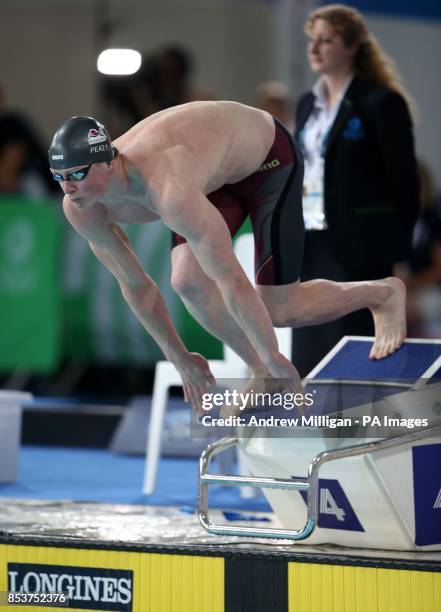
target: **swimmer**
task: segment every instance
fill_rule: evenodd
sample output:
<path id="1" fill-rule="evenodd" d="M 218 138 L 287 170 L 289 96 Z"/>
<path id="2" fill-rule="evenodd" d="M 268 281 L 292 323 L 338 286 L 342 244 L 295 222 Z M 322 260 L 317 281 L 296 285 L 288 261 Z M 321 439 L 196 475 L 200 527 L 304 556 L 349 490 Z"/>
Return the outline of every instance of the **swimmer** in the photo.
<path id="1" fill-rule="evenodd" d="M 376 336 L 370 355 L 371 359 L 380 359 L 396 351 L 405 339 L 405 288 L 399 279 L 389 278 L 378 281 L 338 283 L 320 279 L 303 283 L 299 282 L 304 240 L 304 229 L 301 198 L 303 175 L 303 163 L 301 153 L 287 130 L 267 112 L 234 102 L 211 102 L 193 102 L 161 111 L 143 120 L 112 142 L 105 127 L 95 119 L 81 116 L 67 119 L 56 132 L 49 149 L 49 164 L 53 177 L 64 191 L 63 210 L 71 225 L 88 241 L 93 252 L 118 280 L 124 297 L 137 317 L 181 375 L 186 399 L 200 413 L 202 395 L 214 381 L 207 362 L 202 356 L 187 351 L 171 321 L 158 288 L 142 268 L 120 223 L 149 223 L 161 219 L 172 231 L 172 285 L 190 311 L 205 328 L 233 349 L 248 365 L 254 377 L 284 379 L 287 392 L 304 392 L 296 368 L 279 352 L 273 327 L 314 325 L 335 319 L 361 308 L 369 308 L 374 316 Z M 249 214 L 255 241 L 255 289 L 234 256 L 231 239 Z"/>

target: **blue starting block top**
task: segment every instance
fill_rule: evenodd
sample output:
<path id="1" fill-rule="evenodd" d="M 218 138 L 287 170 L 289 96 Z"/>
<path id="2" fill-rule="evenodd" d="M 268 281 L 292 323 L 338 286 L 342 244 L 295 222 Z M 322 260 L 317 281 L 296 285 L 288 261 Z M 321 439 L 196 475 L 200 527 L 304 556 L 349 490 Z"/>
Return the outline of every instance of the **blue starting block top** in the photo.
<path id="1" fill-rule="evenodd" d="M 369 355 L 373 342 L 372 338 L 346 336 L 334 348 L 310 373 L 307 378 L 306 389 L 314 394 L 314 405 L 311 409 L 311 414 L 329 414 L 339 410 L 345 410 L 377 401 L 383 398 L 408 391 L 415 384 L 420 381 L 427 383 L 441 381 L 441 340 L 408 339 L 398 351 L 381 360 L 370 360 Z M 329 384 L 314 384 L 315 380 L 331 380 Z M 349 381 L 365 381 L 365 385 L 355 384 L 351 385 Z M 388 387 L 383 383 L 389 383 Z"/>
<path id="2" fill-rule="evenodd" d="M 348 336 L 343 338 L 325 358 L 315 367 L 304 381 L 306 391 L 313 394 L 313 404 L 307 411 L 308 415 L 327 415 L 370 404 L 390 396 L 407 392 L 415 385 L 427 384 L 441 382 L 441 340 L 408 339 L 398 351 L 381 360 L 369 360 L 369 354 L 372 346 L 373 338 Z M 266 407 L 261 406 L 256 412 L 249 412 L 242 415 L 248 422 L 252 414 L 265 417 L 271 414 L 277 417 L 299 417 L 300 411 L 295 407 L 288 411 L 284 408 Z"/>
<path id="3" fill-rule="evenodd" d="M 334 348 L 312 371 L 307 378 L 316 379 L 330 379 L 363 380 L 371 381 L 388 379 L 415 382 L 421 378 L 436 378 L 441 379 L 441 340 L 429 340 L 407 339 L 401 348 L 391 355 L 381 360 L 369 360 L 369 354 L 372 346 L 373 338 L 368 338 L 346 336 Z"/>

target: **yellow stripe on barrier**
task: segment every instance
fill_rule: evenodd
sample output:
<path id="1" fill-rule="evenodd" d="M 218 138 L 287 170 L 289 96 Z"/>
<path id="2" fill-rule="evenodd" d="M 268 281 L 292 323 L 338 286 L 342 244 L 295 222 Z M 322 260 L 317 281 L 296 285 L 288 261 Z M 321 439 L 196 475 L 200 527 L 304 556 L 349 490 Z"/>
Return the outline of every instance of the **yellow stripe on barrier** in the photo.
<path id="1" fill-rule="evenodd" d="M 289 612 L 441 612 L 441 573 L 420 571 L 391 569 L 294 563 L 290 562 L 288 568 Z"/>

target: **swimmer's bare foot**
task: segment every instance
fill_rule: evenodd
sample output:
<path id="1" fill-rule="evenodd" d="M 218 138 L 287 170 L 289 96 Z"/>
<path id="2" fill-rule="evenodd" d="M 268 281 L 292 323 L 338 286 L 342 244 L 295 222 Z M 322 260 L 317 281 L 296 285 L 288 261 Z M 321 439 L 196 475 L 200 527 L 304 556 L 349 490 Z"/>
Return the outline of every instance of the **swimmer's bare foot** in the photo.
<path id="1" fill-rule="evenodd" d="M 379 282 L 389 287 L 388 295 L 382 301 L 379 305 L 371 308 L 375 326 L 375 340 L 369 356 L 370 359 L 381 359 L 393 353 L 403 344 L 406 334 L 406 317 L 405 313 L 406 291 L 404 283 L 396 277 L 389 277 Z"/>

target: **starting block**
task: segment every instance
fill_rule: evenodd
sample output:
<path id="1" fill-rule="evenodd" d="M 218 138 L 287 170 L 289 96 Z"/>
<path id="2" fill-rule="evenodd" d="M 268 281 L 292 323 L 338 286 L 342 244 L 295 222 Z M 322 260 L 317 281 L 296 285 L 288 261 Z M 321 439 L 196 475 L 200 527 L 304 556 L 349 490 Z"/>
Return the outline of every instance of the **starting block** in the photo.
<path id="1" fill-rule="evenodd" d="M 441 340 L 408 340 L 400 350 L 384 360 L 372 361 L 368 359 L 372 338 L 345 336 L 309 375 L 304 388 L 314 396 L 314 405 L 305 415 L 309 426 L 284 427 L 255 427 L 239 433 L 237 438 L 223 439 L 208 446 L 201 457 L 199 483 L 199 520 L 210 533 L 295 540 L 299 542 L 394 550 L 441 550 Z M 275 529 L 213 524 L 208 517 L 208 489 L 209 485 L 250 486 L 263 489 L 281 525 Z M 239 445 L 252 475 L 248 477 L 208 474 L 211 457 L 234 445 Z"/>

